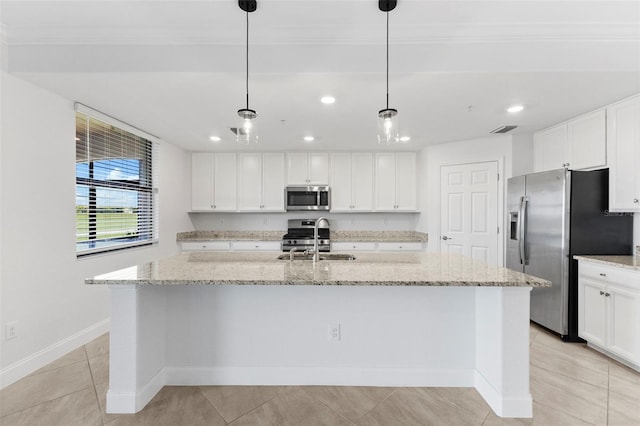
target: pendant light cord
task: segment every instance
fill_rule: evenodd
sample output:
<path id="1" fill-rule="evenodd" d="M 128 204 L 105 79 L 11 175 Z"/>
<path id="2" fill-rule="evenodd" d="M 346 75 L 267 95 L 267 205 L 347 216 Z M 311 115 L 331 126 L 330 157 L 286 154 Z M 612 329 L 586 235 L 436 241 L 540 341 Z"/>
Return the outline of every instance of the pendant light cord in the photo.
<path id="1" fill-rule="evenodd" d="M 386 96 L 386 109 L 389 109 L 389 10 L 386 13 L 386 89 L 387 87 Z"/>
<path id="2" fill-rule="evenodd" d="M 246 108 L 249 109 L 249 13 L 247 10 L 246 15 L 246 104 Z"/>

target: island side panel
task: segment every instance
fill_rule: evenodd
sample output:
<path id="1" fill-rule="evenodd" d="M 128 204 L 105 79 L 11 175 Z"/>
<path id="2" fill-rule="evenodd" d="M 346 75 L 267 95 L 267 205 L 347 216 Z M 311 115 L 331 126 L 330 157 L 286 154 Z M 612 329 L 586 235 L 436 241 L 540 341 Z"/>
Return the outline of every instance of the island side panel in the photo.
<path id="1" fill-rule="evenodd" d="M 111 318 L 109 388 L 107 394 L 106 409 L 107 413 L 134 413 L 140 411 L 165 384 L 164 372 L 166 349 L 166 292 L 162 288 L 150 286 L 130 286 L 116 285 L 110 287 Z"/>
<path id="2" fill-rule="evenodd" d="M 475 352 L 475 287 L 337 286 L 179 286 L 167 288 L 167 385 L 322 385 L 387 386 L 474 386 Z M 330 341 L 329 326 L 340 324 L 340 341 Z"/>
<path id="3" fill-rule="evenodd" d="M 532 400 L 529 381 L 529 346 L 530 288 L 522 287 L 503 287 L 489 288 L 477 287 L 476 308 L 476 388 L 498 416 L 532 418 Z"/>

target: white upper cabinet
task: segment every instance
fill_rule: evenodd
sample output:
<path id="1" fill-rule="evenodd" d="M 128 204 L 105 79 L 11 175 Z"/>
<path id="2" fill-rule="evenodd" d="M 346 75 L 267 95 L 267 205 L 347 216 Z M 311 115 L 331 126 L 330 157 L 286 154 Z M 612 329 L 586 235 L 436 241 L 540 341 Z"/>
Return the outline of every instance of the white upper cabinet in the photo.
<path id="1" fill-rule="evenodd" d="M 534 156 L 534 172 L 537 172 L 562 168 L 567 166 L 568 160 L 567 123 L 564 123 L 539 132 L 534 133 L 534 142 L 533 146 Z"/>
<path id="2" fill-rule="evenodd" d="M 640 212 L 640 95 L 607 107 L 607 153 L 609 165 L 609 210 L 621 212 Z"/>
<path id="3" fill-rule="evenodd" d="M 262 176 L 263 200 L 262 198 L 263 211 L 285 211 L 284 189 L 286 185 L 285 180 L 285 157 L 284 153 L 264 153 L 262 160 L 263 161 Z"/>
<path id="4" fill-rule="evenodd" d="M 191 169 L 192 175 L 192 187 L 191 208 L 195 211 L 200 211 L 213 210 L 213 154 L 195 153 L 192 156 L 192 165 Z"/>
<path id="5" fill-rule="evenodd" d="M 606 167 L 607 163 L 606 150 L 606 111 L 602 109 L 584 115 L 552 127 L 535 133 L 534 138 L 534 171 L 537 172 L 556 169 L 564 167 L 574 170 L 591 169 Z"/>
<path id="6" fill-rule="evenodd" d="M 375 157 L 375 211 L 415 211 L 417 206 L 416 197 L 417 188 L 416 185 L 416 154 L 411 152 L 407 153 L 377 153 Z"/>
<path id="7" fill-rule="evenodd" d="M 288 153 L 286 157 L 287 169 L 287 184 L 294 185 L 327 185 L 329 181 L 329 153 Z"/>
<path id="8" fill-rule="evenodd" d="M 194 153 L 192 156 L 192 211 L 235 211 L 237 207 L 236 179 L 229 179 L 229 175 L 235 177 L 236 173 L 236 154 L 232 153 Z"/>
<path id="9" fill-rule="evenodd" d="M 568 144 L 569 158 L 567 161 L 569 168 L 576 170 L 606 167 L 607 163 L 606 150 L 606 109 L 601 109 L 569 121 L 567 124 L 568 135 Z"/>
<path id="10" fill-rule="evenodd" d="M 284 211 L 284 188 L 285 184 L 284 173 L 284 153 L 240 153 L 238 157 L 238 211 Z"/>
<path id="11" fill-rule="evenodd" d="M 373 211 L 373 154 L 369 153 L 333 153 L 331 156 L 331 211 L 338 212 Z"/>

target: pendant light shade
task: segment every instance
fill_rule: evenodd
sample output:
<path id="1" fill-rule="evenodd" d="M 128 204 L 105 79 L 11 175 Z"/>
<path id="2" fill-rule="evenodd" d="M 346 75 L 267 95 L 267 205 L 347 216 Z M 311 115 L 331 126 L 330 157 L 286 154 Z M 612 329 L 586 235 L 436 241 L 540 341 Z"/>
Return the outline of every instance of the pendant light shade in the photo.
<path id="1" fill-rule="evenodd" d="M 391 108 L 387 108 L 379 111 L 377 120 L 378 124 L 377 132 L 379 144 L 390 144 L 393 142 L 399 142 L 398 110 Z"/>
<path id="2" fill-rule="evenodd" d="M 386 14 L 386 101 L 386 107 L 378 112 L 377 137 L 379 144 L 390 144 L 393 142 L 399 142 L 398 110 L 389 107 L 389 12 L 395 8 L 397 4 L 397 0 L 379 0 L 379 9 Z"/>
<path id="3" fill-rule="evenodd" d="M 237 113 L 240 118 L 240 122 L 235 130 L 236 136 L 236 142 L 240 144 L 248 144 L 258 142 L 258 138 L 256 124 L 257 114 L 255 110 L 249 108 L 249 21 L 249 13 L 254 12 L 257 8 L 257 4 L 256 0 L 239 0 L 238 5 L 246 14 L 246 77 L 245 81 L 246 85 L 246 107 L 238 110 Z"/>

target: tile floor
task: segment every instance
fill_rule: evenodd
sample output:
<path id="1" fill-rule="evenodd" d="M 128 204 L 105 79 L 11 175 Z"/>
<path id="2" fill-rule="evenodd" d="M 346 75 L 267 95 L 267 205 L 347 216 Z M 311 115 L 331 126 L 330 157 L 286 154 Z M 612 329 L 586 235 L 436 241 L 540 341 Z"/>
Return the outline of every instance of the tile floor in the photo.
<path id="1" fill-rule="evenodd" d="M 244 425 L 388 425 L 543 425 L 547 426 L 586 425 L 640 426 L 640 374 L 623 366 L 580 344 L 566 344 L 536 326 L 531 326 L 531 390 L 534 401 L 534 419 L 505 419 L 497 417 L 473 388 L 425 388 L 315 387 L 165 387 L 142 412 L 132 415 L 106 414 L 104 410 L 108 378 L 108 335 L 103 336 L 61 358 L 0 392 L 0 425 L 5 426 L 92 426 L 151 425 L 155 426 Z"/>

